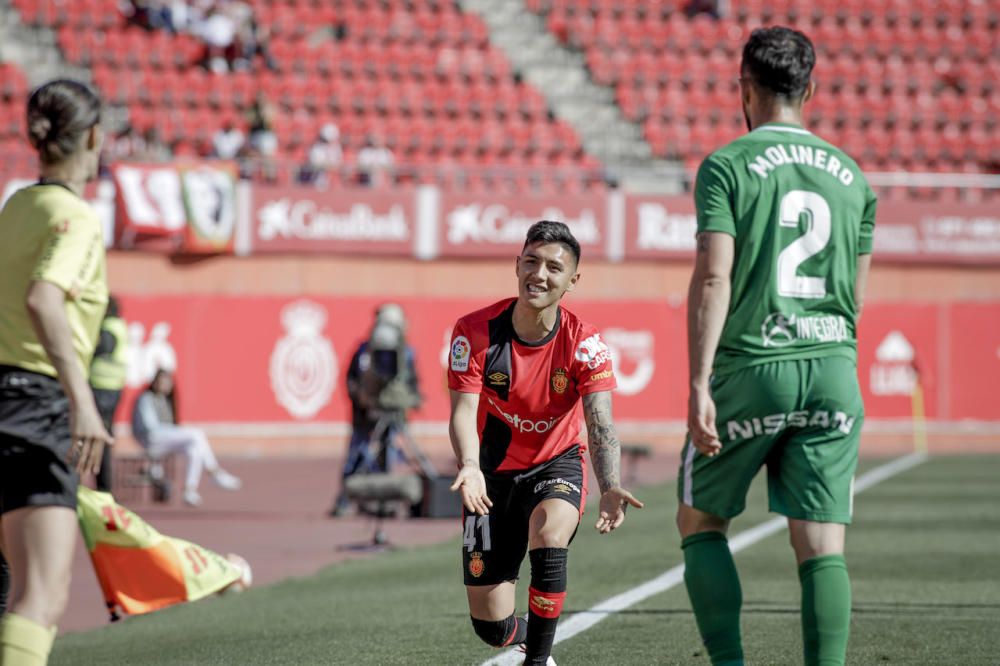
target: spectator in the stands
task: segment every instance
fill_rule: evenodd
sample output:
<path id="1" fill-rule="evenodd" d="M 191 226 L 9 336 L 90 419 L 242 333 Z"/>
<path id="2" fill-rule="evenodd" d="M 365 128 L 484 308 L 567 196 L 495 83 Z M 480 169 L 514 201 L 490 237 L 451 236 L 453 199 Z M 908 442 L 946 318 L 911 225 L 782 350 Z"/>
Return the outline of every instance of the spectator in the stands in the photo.
<path id="1" fill-rule="evenodd" d="M 209 12 L 204 20 L 198 26 L 198 35 L 205 44 L 205 52 L 203 58 L 203 64 L 208 70 L 218 73 L 227 72 L 229 68 L 229 62 L 227 58 L 227 52 L 233 45 L 236 35 L 237 25 L 232 15 L 225 5 L 221 6 L 215 5 Z"/>
<path id="2" fill-rule="evenodd" d="M 278 139 L 273 128 L 276 111 L 274 106 L 263 93 L 258 93 L 249 112 L 249 141 L 251 150 L 262 157 L 272 157 L 276 154 L 278 146 Z"/>
<path id="3" fill-rule="evenodd" d="M 243 17 L 237 28 L 231 64 L 233 71 L 248 71 L 254 68 L 256 58 L 259 56 L 267 68 L 272 71 L 278 71 L 278 65 L 270 51 L 270 30 L 265 26 L 261 25 L 251 11 Z"/>
<path id="4" fill-rule="evenodd" d="M 376 135 L 368 135 L 364 147 L 358 152 L 357 163 L 359 181 L 363 184 L 370 186 L 376 186 L 384 184 L 387 180 L 390 171 L 394 165 L 395 159 L 391 150 L 385 146 L 381 138 Z"/>
<path id="5" fill-rule="evenodd" d="M 726 14 L 727 4 L 727 0 L 689 0 L 685 10 L 686 15 L 690 18 L 702 13 L 707 14 L 717 19 Z"/>
<path id="6" fill-rule="evenodd" d="M 227 160 L 235 159 L 243 148 L 246 141 L 246 138 L 243 132 L 235 126 L 232 120 L 227 118 L 223 122 L 222 126 L 215 132 L 212 138 L 212 151 L 214 156 L 220 159 Z"/>
<path id="7" fill-rule="evenodd" d="M 161 138 L 158 130 L 154 127 L 149 127 L 143 135 L 143 152 L 138 157 L 143 160 L 157 162 L 167 161 L 173 156 L 169 147 Z"/>
<path id="8" fill-rule="evenodd" d="M 173 2 L 169 0 L 131 0 L 128 4 L 123 6 L 123 13 L 131 22 L 148 30 L 165 30 L 175 32 L 174 13 Z"/>
<path id="9" fill-rule="evenodd" d="M 125 160 L 129 160 L 145 154 L 145 141 L 130 123 L 126 123 L 124 127 L 112 138 L 105 141 L 102 161 L 109 163 Z"/>
<path id="10" fill-rule="evenodd" d="M 340 141 L 340 130 L 334 123 L 325 123 L 320 129 L 318 137 L 309 149 L 307 155 L 307 160 L 300 170 L 299 177 L 300 182 L 314 184 L 318 187 L 326 187 L 329 183 L 329 171 L 341 165 L 343 158 L 343 151 Z"/>
<path id="11" fill-rule="evenodd" d="M 258 94 L 248 114 L 249 137 L 248 148 L 244 153 L 245 159 L 241 169 L 243 175 L 248 175 L 252 178 L 260 178 L 266 181 L 274 181 L 277 177 L 277 166 L 274 158 L 278 151 L 278 137 L 274 130 L 274 121 L 276 114 L 276 109 L 263 93 Z"/>

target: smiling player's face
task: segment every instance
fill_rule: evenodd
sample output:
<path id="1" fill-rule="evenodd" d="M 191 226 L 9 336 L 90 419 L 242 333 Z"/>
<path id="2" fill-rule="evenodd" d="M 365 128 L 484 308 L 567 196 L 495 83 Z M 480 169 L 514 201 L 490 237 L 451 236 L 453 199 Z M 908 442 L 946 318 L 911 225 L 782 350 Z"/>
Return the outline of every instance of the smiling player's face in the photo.
<path id="1" fill-rule="evenodd" d="M 543 310 L 559 302 L 565 293 L 572 290 L 579 278 L 576 261 L 571 251 L 560 243 L 536 243 L 526 247 L 517 259 L 516 268 L 519 289 L 518 296 L 520 303 L 535 310 Z"/>

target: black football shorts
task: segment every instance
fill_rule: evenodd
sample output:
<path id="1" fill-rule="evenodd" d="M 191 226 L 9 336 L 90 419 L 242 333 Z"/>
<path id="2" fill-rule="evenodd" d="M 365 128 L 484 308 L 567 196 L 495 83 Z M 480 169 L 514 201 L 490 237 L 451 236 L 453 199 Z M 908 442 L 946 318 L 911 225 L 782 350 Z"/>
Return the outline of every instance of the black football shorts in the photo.
<path id="1" fill-rule="evenodd" d="M 0 514 L 28 506 L 64 506 L 75 509 L 78 476 L 66 459 L 72 445 L 69 418 L 69 402 L 58 380 L 48 376 L 7 366 L 0 366 Z"/>
<path id="2" fill-rule="evenodd" d="M 529 470 L 485 474 L 488 497 L 494 502 L 489 514 L 480 516 L 463 509 L 463 557 L 465 586 L 486 586 L 517 579 L 529 543 L 529 519 L 534 508 L 544 500 L 558 498 L 569 502 L 582 513 L 585 497 L 583 458 L 578 444 L 556 457 Z"/>

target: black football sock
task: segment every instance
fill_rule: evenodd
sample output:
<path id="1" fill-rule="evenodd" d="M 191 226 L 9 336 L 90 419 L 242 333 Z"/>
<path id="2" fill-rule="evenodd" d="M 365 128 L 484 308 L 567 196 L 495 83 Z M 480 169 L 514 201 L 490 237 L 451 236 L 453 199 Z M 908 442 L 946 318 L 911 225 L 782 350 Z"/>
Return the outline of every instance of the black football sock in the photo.
<path id="1" fill-rule="evenodd" d="M 567 589 L 567 564 L 568 548 L 541 548 L 529 551 L 531 567 L 531 582 L 529 590 L 529 609 L 525 665 L 544 665 L 550 654 Z"/>
<path id="2" fill-rule="evenodd" d="M 496 621 L 480 620 L 476 618 L 471 618 L 476 633 L 485 643 L 498 648 L 523 643 L 527 632 L 527 623 L 522 619 L 512 615 L 504 620 Z"/>

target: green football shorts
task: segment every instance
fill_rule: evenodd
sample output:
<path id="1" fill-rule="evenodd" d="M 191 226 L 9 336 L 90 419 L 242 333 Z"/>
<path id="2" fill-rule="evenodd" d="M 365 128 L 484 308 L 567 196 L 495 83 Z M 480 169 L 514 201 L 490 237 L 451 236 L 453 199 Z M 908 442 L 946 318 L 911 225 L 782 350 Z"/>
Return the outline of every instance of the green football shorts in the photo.
<path id="1" fill-rule="evenodd" d="M 791 518 L 821 522 L 850 523 L 853 506 L 853 484 L 864 412 L 855 363 L 844 357 L 827 357 L 818 359 L 777 361 L 745 368 L 712 380 L 711 389 L 717 410 L 717 426 L 722 446 L 721 453 L 711 458 L 698 453 L 688 437 L 683 448 L 678 481 L 678 498 L 682 503 L 723 518 L 733 518 L 745 509 L 747 490 L 762 464 L 767 466 L 770 510 Z"/>

